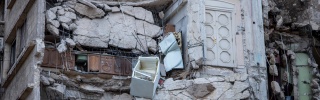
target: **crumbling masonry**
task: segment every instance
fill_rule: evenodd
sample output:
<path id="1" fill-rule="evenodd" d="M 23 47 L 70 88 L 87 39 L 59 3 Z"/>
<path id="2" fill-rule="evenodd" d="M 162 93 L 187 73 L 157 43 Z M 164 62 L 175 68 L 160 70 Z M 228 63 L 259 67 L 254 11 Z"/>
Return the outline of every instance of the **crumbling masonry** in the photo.
<path id="1" fill-rule="evenodd" d="M 163 100 L 180 99 L 185 100 L 202 99 L 225 100 L 241 99 L 250 100 L 282 100 L 286 98 L 291 98 L 295 100 L 302 100 L 306 99 L 320 100 L 319 73 L 318 64 L 320 60 L 318 43 L 320 38 L 318 34 L 320 22 L 318 17 L 320 4 L 318 0 L 5 0 L 0 2 L 3 13 L 4 21 L 0 21 L 0 25 L 4 25 L 2 38 L 3 42 L 1 69 L 1 83 L 0 96 L 1 100 L 13 100 L 17 99 L 36 100 L 76 100 L 80 99 L 97 100 L 115 100 L 150 99 Z M 158 68 L 160 77 L 159 81 L 156 85 L 156 93 L 147 97 L 130 94 L 130 91 L 135 91 L 132 84 L 133 70 L 139 60 L 139 57 L 156 57 L 160 59 Z M 162 52 L 160 43 L 166 40 L 172 33 L 177 43 L 178 53 L 171 61 L 165 60 L 168 52 Z M 183 66 L 175 67 L 172 62 L 176 61 Z M 162 43 L 162 45 L 169 45 L 169 43 Z M 140 78 L 145 81 L 149 78 Z"/>

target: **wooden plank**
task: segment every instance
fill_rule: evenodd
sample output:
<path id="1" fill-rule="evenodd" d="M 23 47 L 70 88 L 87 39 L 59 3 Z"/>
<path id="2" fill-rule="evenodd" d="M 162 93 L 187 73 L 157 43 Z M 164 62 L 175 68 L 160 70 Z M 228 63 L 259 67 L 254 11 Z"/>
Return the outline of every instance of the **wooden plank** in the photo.
<path id="1" fill-rule="evenodd" d="M 88 56 L 88 65 L 89 71 L 91 71 L 96 72 L 100 70 L 100 64 L 101 62 L 100 55 L 97 55 L 91 54 L 89 55 Z"/>

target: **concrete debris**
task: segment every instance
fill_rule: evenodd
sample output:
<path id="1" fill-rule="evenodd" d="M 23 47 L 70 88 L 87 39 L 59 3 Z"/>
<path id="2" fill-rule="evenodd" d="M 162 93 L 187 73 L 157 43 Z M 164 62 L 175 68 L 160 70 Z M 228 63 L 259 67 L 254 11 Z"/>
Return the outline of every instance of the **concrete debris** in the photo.
<path id="1" fill-rule="evenodd" d="M 282 26 L 283 22 L 283 20 L 282 16 L 280 16 L 277 22 L 276 27 L 277 29 L 281 28 L 279 27 Z M 278 17 L 278 16 L 277 15 L 277 17 Z"/>
<path id="2" fill-rule="evenodd" d="M 221 99 L 221 97 L 225 92 L 226 94 L 226 91 L 230 89 L 232 85 L 230 84 L 232 83 L 226 82 L 212 82 L 214 83 L 210 83 L 212 84 L 214 88 L 216 88 L 214 91 L 204 98 L 205 99 L 211 99 L 218 100 L 220 97 Z"/>
<path id="3" fill-rule="evenodd" d="M 49 93 L 55 93 L 60 97 L 61 97 L 65 94 L 66 86 L 62 84 L 54 83 L 53 85 L 46 88 L 48 94 Z"/>
<path id="4" fill-rule="evenodd" d="M 192 86 L 192 82 L 187 80 L 175 80 L 174 82 L 173 78 L 168 78 L 170 79 L 166 79 L 164 83 L 164 86 L 165 90 L 170 90 L 168 91 L 173 90 L 184 89 L 190 86 L 191 84 Z"/>
<path id="5" fill-rule="evenodd" d="M 318 64 L 312 61 L 311 60 L 309 57 L 308 62 L 309 66 L 313 66 L 311 67 L 316 68 L 318 67 Z"/>
<path id="6" fill-rule="evenodd" d="M 122 12 L 131 16 L 134 16 L 134 8 L 131 6 L 120 6 L 120 9 Z"/>
<path id="7" fill-rule="evenodd" d="M 57 13 L 60 17 L 61 16 L 65 15 L 65 10 L 63 9 L 61 9 L 57 11 Z"/>
<path id="8" fill-rule="evenodd" d="M 315 79 L 314 78 L 311 82 L 310 86 L 315 89 L 318 89 L 319 88 L 319 84 L 317 80 Z"/>
<path id="9" fill-rule="evenodd" d="M 274 81 L 272 81 L 271 84 L 271 86 L 273 93 L 277 95 L 278 94 L 280 94 L 281 90 L 280 86 L 279 86 L 278 82 Z"/>
<path id="10" fill-rule="evenodd" d="M 126 93 L 122 93 L 124 94 L 114 96 L 112 99 L 113 100 L 133 100 L 133 97 L 130 95 Z"/>
<path id="11" fill-rule="evenodd" d="M 274 76 L 278 76 L 278 70 L 276 65 L 270 65 L 269 68 L 269 74 L 273 75 Z"/>
<path id="12" fill-rule="evenodd" d="M 315 22 L 311 21 L 310 22 L 310 23 L 312 30 L 319 30 L 319 24 L 318 26 Z"/>
<path id="13" fill-rule="evenodd" d="M 55 20 L 47 20 L 47 23 L 52 25 L 57 28 L 61 25 L 60 24 L 59 21 Z"/>
<path id="14" fill-rule="evenodd" d="M 49 77 L 48 80 L 50 83 L 51 84 L 55 83 L 55 80 L 53 78 Z"/>
<path id="15" fill-rule="evenodd" d="M 97 8 L 95 5 L 90 2 L 86 0 L 79 0 L 77 1 L 87 6 L 95 9 L 96 8 Z"/>
<path id="16" fill-rule="evenodd" d="M 206 83 L 204 84 L 194 84 L 187 88 L 187 92 L 191 95 L 192 95 L 197 98 L 201 98 L 204 97 L 216 89 L 211 85 L 213 84 Z"/>
<path id="17" fill-rule="evenodd" d="M 249 98 L 250 94 L 251 93 L 247 90 L 244 91 L 244 92 L 236 94 L 234 97 L 234 98 L 241 99 L 239 100 L 244 99 L 245 99 Z"/>
<path id="18" fill-rule="evenodd" d="M 61 41 L 57 49 L 59 53 L 65 52 L 67 49 L 67 48 L 65 40 L 61 40 Z"/>
<path id="19" fill-rule="evenodd" d="M 163 11 L 162 11 L 158 13 L 159 18 L 162 19 L 164 18 L 164 14 Z"/>
<path id="20" fill-rule="evenodd" d="M 152 12 L 148 11 L 146 11 L 146 16 L 145 21 L 149 22 L 150 23 L 154 23 L 154 21 L 153 17 Z"/>
<path id="21" fill-rule="evenodd" d="M 64 29 L 69 30 L 71 29 L 69 27 L 68 24 L 65 23 L 61 23 L 61 25 Z"/>
<path id="22" fill-rule="evenodd" d="M 76 19 L 77 17 L 75 13 L 71 12 L 67 12 L 63 15 L 66 17 L 72 19 Z"/>
<path id="23" fill-rule="evenodd" d="M 42 84 L 47 86 L 51 84 L 50 83 L 47 77 L 43 76 L 42 77 L 41 75 L 40 80 Z"/>
<path id="24" fill-rule="evenodd" d="M 58 16 L 58 21 L 61 23 L 70 23 L 72 20 L 70 18 L 63 16 Z"/>
<path id="25" fill-rule="evenodd" d="M 98 87 L 97 87 L 90 85 L 80 85 L 80 89 L 84 90 L 85 91 L 94 93 L 103 94 L 104 92 L 104 90 Z"/>
<path id="26" fill-rule="evenodd" d="M 50 24 L 47 24 L 46 27 L 49 32 L 53 35 L 55 36 L 59 36 L 59 29 L 54 26 Z"/>
<path id="27" fill-rule="evenodd" d="M 111 7 L 111 12 L 120 12 L 120 9 L 117 7 Z"/>
<path id="28" fill-rule="evenodd" d="M 158 37 L 160 34 L 161 29 L 160 27 L 149 23 L 141 20 L 136 20 L 137 32 L 139 34 L 151 37 Z"/>
<path id="29" fill-rule="evenodd" d="M 69 26 L 69 29 L 72 31 L 76 29 L 77 29 L 77 25 L 75 23 L 71 23 Z"/>
<path id="30" fill-rule="evenodd" d="M 103 4 L 103 9 L 105 12 L 109 12 L 112 11 L 112 8 L 109 6 L 105 4 Z"/>
<path id="31" fill-rule="evenodd" d="M 278 46 L 283 50 L 286 50 L 287 48 L 284 43 L 279 41 L 275 41 Z"/>
<path id="32" fill-rule="evenodd" d="M 51 11 L 53 10 L 47 10 L 46 13 L 46 19 L 48 20 L 52 20 L 56 19 L 57 16 L 56 16 L 54 12 Z"/>
<path id="33" fill-rule="evenodd" d="M 105 14 L 105 13 L 102 9 L 89 7 L 89 6 L 79 3 L 77 3 L 74 9 L 75 9 L 75 11 L 81 14 L 90 18 L 100 18 L 104 16 Z"/>
<path id="34" fill-rule="evenodd" d="M 211 77 L 206 79 L 210 82 L 221 82 L 225 81 L 225 79 L 221 77 L 217 77 L 219 76 L 215 77 Z"/>
<path id="35" fill-rule="evenodd" d="M 134 8 L 133 13 L 134 11 L 134 17 L 136 17 L 138 19 L 145 20 L 146 16 L 146 11 L 148 11 L 141 7 L 134 7 L 133 10 Z"/>
<path id="36" fill-rule="evenodd" d="M 67 38 L 65 39 L 65 40 L 68 46 L 73 47 L 77 44 L 72 40 L 73 39 Z"/>
<path id="37" fill-rule="evenodd" d="M 270 55 L 270 60 L 269 61 L 270 65 L 275 65 L 276 63 L 276 59 L 274 55 L 275 54 L 270 54 L 269 57 Z"/>
<path id="38" fill-rule="evenodd" d="M 234 76 L 236 81 L 243 81 L 247 80 L 248 76 L 248 74 L 244 73 L 235 73 Z"/>
<path id="39" fill-rule="evenodd" d="M 235 81 L 234 86 L 233 84 L 232 91 L 233 89 L 234 93 L 238 94 L 236 93 L 240 93 L 248 88 L 249 88 L 249 84 L 245 82 Z"/>

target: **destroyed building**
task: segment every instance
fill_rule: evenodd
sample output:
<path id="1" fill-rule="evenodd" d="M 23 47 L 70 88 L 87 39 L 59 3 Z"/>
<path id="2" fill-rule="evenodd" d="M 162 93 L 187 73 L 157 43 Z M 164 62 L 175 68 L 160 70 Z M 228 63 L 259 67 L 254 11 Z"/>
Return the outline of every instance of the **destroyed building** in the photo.
<path id="1" fill-rule="evenodd" d="M 165 100 L 177 99 L 182 100 L 204 99 L 223 100 L 268 100 L 282 100 L 286 98 L 297 100 L 320 100 L 320 75 L 317 63 L 320 63 L 319 46 L 320 4 L 319 0 L 1 0 L 0 5 L 0 55 L 1 77 L 0 100 L 14 100 L 18 99 L 33 100 L 128 100 L 146 99 Z"/>

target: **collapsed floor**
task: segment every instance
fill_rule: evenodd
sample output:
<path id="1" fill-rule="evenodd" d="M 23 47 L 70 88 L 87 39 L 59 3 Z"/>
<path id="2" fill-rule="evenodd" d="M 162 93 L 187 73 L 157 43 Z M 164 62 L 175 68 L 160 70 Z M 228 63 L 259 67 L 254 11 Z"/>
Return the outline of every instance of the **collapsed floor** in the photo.
<path id="1" fill-rule="evenodd" d="M 140 98 L 129 95 L 130 88 L 131 72 L 126 70 L 132 68 L 135 64 L 137 57 L 141 55 L 158 55 L 159 51 L 158 44 L 163 37 L 164 30 L 164 26 L 161 21 L 161 17 L 157 13 L 167 7 L 154 8 L 146 6 L 140 7 L 135 4 L 127 3 L 129 6 L 123 6 L 110 2 L 104 3 L 99 1 L 89 2 L 85 0 L 66 0 L 68 1 L 51 2 L 47 2 L 46 23 L 46 38 L 45 36 L 46 47 L 44 61 L 42 65 L 43 69 L 41 76 L 41 80 L 42 84 L 41 89 L 41 97 L 47 99 L 99 99 L 103 100 L 108 99 L 125 99 Z M 187 68 L 183 70 L 173 70 L 162 76 L 154 99 L 241 99 L 256 98 L 249 92 L 252 92 L 247 72 L 243 70 L 235 70 L 232 68 L 224 68 L 209 66 L 202 66 L 200 59 L 197 55 L 202 52 L 196 52 L 189 54 L 197 57 L 188 61 Z M 118 58 L 124 58 L 119 62 L 112 63 L 110 69 L 115 71 L 108 71 L 95 67 L 97 63 L 108 66 Z M 83 56 L 94 60 L 88 61 L 81 61 Z M 199 3 L 192 3 L 191 7 L 199 6 Z M 129 63 L 118 68 L 122 62 Z M 256 81 L 251 78 L 251 83 Z M 198 48 L 190 48 L 194 51 Z"/>

